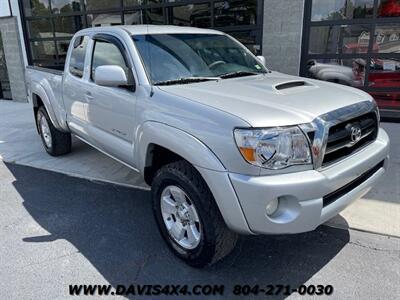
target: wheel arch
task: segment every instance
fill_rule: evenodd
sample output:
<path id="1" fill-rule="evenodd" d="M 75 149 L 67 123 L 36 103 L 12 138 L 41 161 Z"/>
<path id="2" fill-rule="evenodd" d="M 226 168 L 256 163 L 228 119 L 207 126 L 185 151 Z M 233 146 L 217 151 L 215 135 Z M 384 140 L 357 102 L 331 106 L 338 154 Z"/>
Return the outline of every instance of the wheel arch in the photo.
<path id="1" fill-rule="evenodd" d="M 65 121 L 65 117 L 61 113 L 65 110 L 61 106 L 62 104 L 57 102 L 54 98 L 54 92 L 47 90 L 51 88 L 46 85 L 44 86 L 36 81 L 32 81 L 30 85 L 29 94 L 30 92 L 30 97 L 32 102 L 35 120 L 37 111 L 40 106 L 44 106 L 48 114 L 51 121 L 55 128 L 63 132 L 67 132 L 69 131 Z"/>
<path id="2" fill-rule="evenodd" d="M 43 87 L 42 87 L 38 84 L 32 84 L 31 91 L 31 96 L 34 114 L 35 119 L 36 121 L 36 115 L 38 110 L 40 106 L 44 106 L 48 114 L 51 121 L 56 128 L 60 130 L 64 130 L 60 125 L 57 119 L 56 115 L 49 98 L 46 92 Z"/>
<path id="3" fill-rule="evenodd" d="M 153 178 L 157 171 L 163 164 L 154 164 L 155 158 L 164 157 L 168 157 L 165 161 L 170 162 L 181 159 L 186 161 L 194 167 L 198 171 L 213 195 L 220 212 L 225 222 L 232 230 L 245 234 L 253 234 L 249 228 L 245 218 L 238 199 L 229 179 L 226 168 L 212 151 L 203 143 L 195 137 L 184 131 L 162 123 L 149 121 L 144 123 L 139 132 L 137 141 L 138 149 L 139 169 L 142 173 L 147 184 L 151 185 Z"/>
<path id="4" fill-rule="evenodd" d="M 139 168 L 148 184 L 151 185 L 151 182 L 157 170 L 165 164 L 182 159 L 185 160 L 194 166 L 222 172 L 226 171 L 225 167 L 211 150 L 203 143 L 200 140 L 186 132 L 171 126 L 153 121 L 147 121 L 141 128 L 137 144 L 139 145 Z"/>

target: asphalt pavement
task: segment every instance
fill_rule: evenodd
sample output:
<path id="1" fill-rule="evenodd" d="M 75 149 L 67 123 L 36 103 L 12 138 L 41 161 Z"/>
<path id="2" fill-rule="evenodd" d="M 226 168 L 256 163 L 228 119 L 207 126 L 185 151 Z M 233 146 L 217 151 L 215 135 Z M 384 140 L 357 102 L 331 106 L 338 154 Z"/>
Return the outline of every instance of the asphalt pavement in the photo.
<path id="1" fill-rule="evenodd" d="M 225 298 L 233 299 L 230 289 L 236 284 L 262 285 L 277 284 L 289 285 L 294 288 L 310 284 L 333 285 L 334 292 L 330 299 L 398 299 L 400 292 L 400 238 L 322 226 L 310 233 L 287 236 L 260 236 L 242 237 L 233 253 L 223 261 L 208 269 L 198 270 L 187 266 L 170 253 L 158 232 L 152 215 L 149 191 L 90 181 L 61 174 L 0 161 L 0 299 L 60 299 L 68 297 L 68 285 L 73 284 L 109 284 L 115 287 L 121 284 L 222 284 L 226 286 Z M 288 299 L 308 299 L 292 292 Z M 275 298 L 286 298 L 282 295 Z"/>

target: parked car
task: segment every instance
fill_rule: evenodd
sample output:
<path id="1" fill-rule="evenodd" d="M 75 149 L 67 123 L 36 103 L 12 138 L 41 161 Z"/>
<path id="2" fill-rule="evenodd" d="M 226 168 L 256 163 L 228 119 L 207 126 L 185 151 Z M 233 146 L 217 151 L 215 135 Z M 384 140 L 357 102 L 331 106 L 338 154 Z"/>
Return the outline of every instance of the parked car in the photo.
<path id="1" fill-rule="evenodd" d="M 31 67 L 26 70 L 29 97 L 45 151 L 54 157 L 71 152 L 71 134 L 142 174 L 152 191 L 153 211 L 162 236 L 175 254 L 193 267 L 202 267 L 213 264 L 231 252 L 239 234 L 291 234 L 312 231 L 369 191 L 384 172 L 388 164 L 389 137 L 379 125 L 379 114 L 375 101 L 367 93 L 350 87 L 273 72 L 265 68 L 265 58 L 255 56 L 246 48 L 230 36 L 218 31 L 185 27 L 140 25 L 90 28 L 75 33 L 68 51 L 64 72 Z"/>

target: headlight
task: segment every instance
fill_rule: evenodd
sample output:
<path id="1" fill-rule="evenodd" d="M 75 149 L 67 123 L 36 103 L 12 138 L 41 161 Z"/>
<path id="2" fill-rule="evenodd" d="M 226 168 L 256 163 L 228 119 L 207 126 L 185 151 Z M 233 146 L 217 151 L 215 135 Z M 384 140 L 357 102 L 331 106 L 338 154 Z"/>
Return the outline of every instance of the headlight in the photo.
<path id="1" fill-rule="evenodd" d="M 261 129 L 236 129 L 234 132 L 236 143 L 243 157 L 251 164 L 270 169 L 282 169 L 294 165 L 311 164 L 312 162 L 310 148 L 307 138 L 298 127 L 277 127 L 279 128 Z"/>

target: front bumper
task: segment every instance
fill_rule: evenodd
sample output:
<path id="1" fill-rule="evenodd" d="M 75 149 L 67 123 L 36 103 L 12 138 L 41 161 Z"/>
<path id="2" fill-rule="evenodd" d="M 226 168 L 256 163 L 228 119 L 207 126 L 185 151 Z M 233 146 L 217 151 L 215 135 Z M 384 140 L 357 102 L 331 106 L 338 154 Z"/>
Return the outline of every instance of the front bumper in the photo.
<path id="1" fill-rule="evenodd" d="M 228 174 L 231 186 L 225 186 L 216 177 L 210 187 L 220 208 L 227 225 L 236 231 L 243 233 L 266 234 L 290 234 L 311 231 L 339 213 L 350 204 L 367 193 L 383 174 L 387 166 L 389 151 L 389 139 L 387 133 L 381 128 L 376 141 L 352 155 L 333 165 L 322 170 L 316 170 L 271 176 L 252 177 L 232 173 Z M 238 211 L 234 220 L 231 207 L 229 212 L 225 212 L 231 201 L 238 202 L 246 222 L 248 227 L 243 225 L 243 221 L 237 222 Z M 270 218 L 266 213 L 266 206 L 272 199 L 280 199 L 279 211 Z M 203 170 L 207 181 L 207 172 Z"/>

